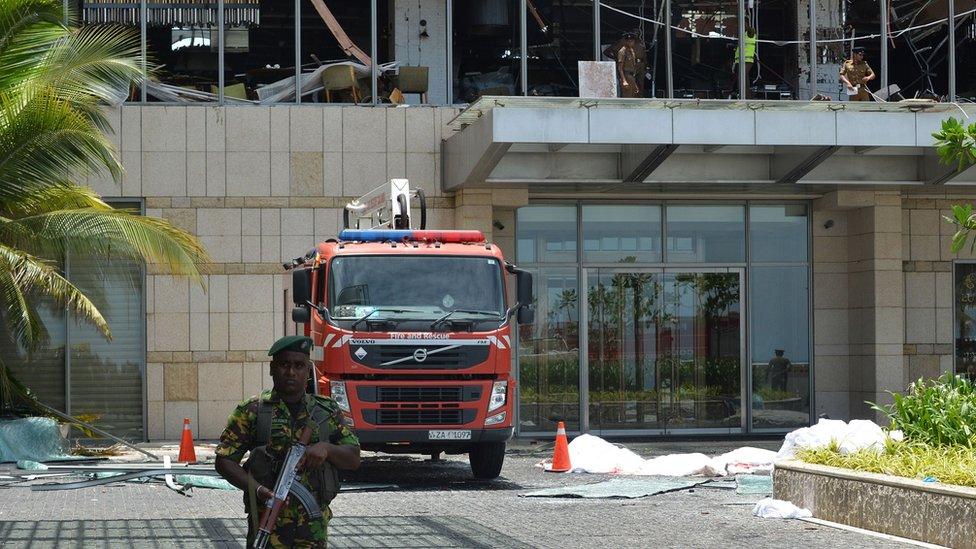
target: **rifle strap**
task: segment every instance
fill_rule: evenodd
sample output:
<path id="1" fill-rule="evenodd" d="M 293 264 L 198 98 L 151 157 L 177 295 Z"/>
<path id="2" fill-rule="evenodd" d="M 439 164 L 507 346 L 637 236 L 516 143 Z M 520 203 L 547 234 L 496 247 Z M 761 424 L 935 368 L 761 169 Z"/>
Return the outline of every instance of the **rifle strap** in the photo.
<path id="1" fill-rule="evenodd" d="M 248 517 L 250 524 L 250 530 L 256 537 L 259 527 L 259 520 L 260 512 L 257 503 L 256 491 L 259 483 L 253 481 L 253 477 L 251 477 L 252 482 L 248 482 L 248 492 L 250 513 L 248 513 Z"/>
<path id="2" fill-rule="evenodd" d="M 274 406 L 270 401 L 261 400 L 258 407 L 255 434 L 255 446 L 263 446 L 268 444 L 271 438 L 272 420 Z M 314 401 L 314 397 L 309 397 L 309 411 L 312 421 L 318 425 L 319 431 L 319 441 L 331 441 L 330 439 L 332 434 L 329 423 L 330 417 L 328 412 Z"/>
<path id="3" fill-rule="evenodd" d="M 257 415 L 255 434 L 256 434 L 255 442 L 255 446 L 264 446 L 269 443 L 271 436 L 273 404 L 265 400 L 260 400 Z"/>

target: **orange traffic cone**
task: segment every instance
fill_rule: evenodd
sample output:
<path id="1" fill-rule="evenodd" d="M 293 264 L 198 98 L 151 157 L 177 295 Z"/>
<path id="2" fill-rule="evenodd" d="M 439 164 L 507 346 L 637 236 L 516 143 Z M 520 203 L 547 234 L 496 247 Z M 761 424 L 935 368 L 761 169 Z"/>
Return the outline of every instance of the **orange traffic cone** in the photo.
<path id="1" fill-rule="evenodd" d="M 190 422 L 189 418 L 184 418 L 184 423 L 180 446 L 179 455 L 177 461 L 185 463 L 192 463 L 197 461 L 196 459 L 192 433 L 190 429 Z"/>
<path id="2" fill-rule="evenodd" d="M 567 472 L 572 469 L 568 447 L 568 443 L 564 424 L 561 420 L 557 425 L 557 431 L 554 451 L 551 468 L 549 470 L 553 472 Z"/>

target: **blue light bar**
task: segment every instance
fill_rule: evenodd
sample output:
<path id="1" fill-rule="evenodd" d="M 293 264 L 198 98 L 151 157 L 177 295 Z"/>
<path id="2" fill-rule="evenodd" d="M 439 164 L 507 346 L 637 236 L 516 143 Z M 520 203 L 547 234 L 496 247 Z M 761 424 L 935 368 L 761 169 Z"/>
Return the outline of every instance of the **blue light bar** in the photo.
<path id="1" fill-rule="evenodd" d="M 395 241 L 402 241 L 411 237 L 413 231 L 409 230 L 370 230 L 346 229 L 340 232 L 339 239 L 345 241 L 376 242 Z"/>

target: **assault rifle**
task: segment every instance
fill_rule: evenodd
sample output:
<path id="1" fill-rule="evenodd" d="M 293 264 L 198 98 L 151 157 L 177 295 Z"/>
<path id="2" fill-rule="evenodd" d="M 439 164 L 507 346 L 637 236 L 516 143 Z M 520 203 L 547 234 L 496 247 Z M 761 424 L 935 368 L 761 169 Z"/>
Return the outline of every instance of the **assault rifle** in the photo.
<path id="1" fill-rule="evenodd" d="M 322 518 L 322 513 L 317 501 L 310 491 L 297 480 L 305 453 L 311 437 L 311 427 L 306 425 L 301 432 L 298 440 L 289 450 L 286 458 L 277 477 L 272 497 L 265 502 L 265 508 L 261 514 L 258 531 L 252 546 L 257 549 L 263 549 L 267 546 L 270 536 L 274 529 L 281 509 L 284 505 L 289 494 L 293 495 L 301 504 L 312 521 Z"/>

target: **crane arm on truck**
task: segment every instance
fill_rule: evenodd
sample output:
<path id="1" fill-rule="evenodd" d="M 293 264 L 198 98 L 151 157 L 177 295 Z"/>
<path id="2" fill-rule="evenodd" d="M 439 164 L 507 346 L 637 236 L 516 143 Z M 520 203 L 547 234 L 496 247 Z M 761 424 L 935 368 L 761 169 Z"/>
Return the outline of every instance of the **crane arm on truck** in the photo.
<path id="1" fill-rule="evenodd" d="M 426 229 L 426 197 L 421 188 L 411 192 L 408 179 L 390 179 L 387 183 L 376 188 L 347 204 L 343 210 L 343 219 L 344 229 L 411 229 L 411 213 L 412 199 L 416 199 L 420 214 L 419 229 Z"/>

